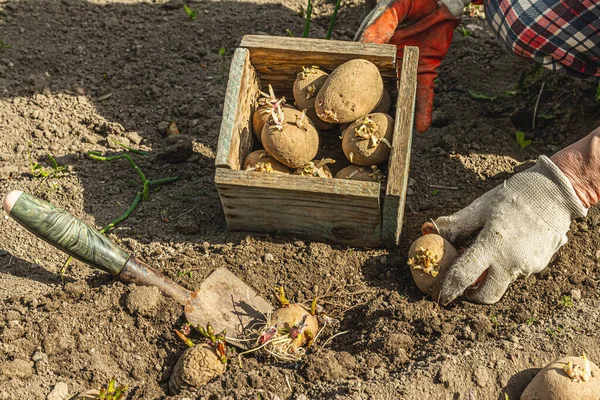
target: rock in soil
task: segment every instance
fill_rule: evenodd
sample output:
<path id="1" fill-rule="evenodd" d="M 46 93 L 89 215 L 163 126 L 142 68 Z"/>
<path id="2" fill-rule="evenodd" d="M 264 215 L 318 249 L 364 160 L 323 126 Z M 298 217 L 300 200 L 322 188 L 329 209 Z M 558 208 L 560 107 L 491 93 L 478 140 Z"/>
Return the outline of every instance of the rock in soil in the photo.
<path id="1" fill-rule="evenodd" d="M 126 305 L 130 313 L 145 316 L 152 316 L 156 315 L 162 301 L 162 295 L 159 290 L 159 289 L 153 286 L 135 286 L 128 295 L 126 301 Z"/>
<path id="2" fill-rule="evenodd" d="M 58 382 L 54 387 L 52 390 L 48 395 L 46 399 L 49 400 L 65 400 L 69 397 L 68 390 L 68 386 L 66 383 L 62 382 Z"/>

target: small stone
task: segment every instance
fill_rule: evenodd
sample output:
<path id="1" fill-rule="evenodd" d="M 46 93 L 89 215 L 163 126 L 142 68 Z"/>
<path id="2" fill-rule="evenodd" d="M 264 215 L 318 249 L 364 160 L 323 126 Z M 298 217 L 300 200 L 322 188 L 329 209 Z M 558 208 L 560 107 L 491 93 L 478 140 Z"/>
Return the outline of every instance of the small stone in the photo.
<path id="1" fill-rule="evenodd" d="M 571 299 L 574 301 L 580 301 L 582 297 L 581 290 L 579 289 L 572 289 L 571 292 Z"/>
<path id="2" fill-rule="evenodd" d="M 487 386 L 491 383 L 490 380 L 490 375 L 488 370 L 485 366 L 481 365 L 479 366 L 478 366 L 474 372 L 474 380 L 477 385 L 482 388 Z"/>
<path id="3" fill-rule="evenodd" d="M 412 195 L 414 194 L 414 190 L 410 187 L 408 187 L 406 191 L 407 196 L 408 195 Z"/>
<path id="4" fill-rule="evenodd" d="M 46 354 L 51 355 L 62 353 L 75 347 L 75 342 L 73 337 L 67 333 L 63 332 L 57 332 L 46 337 L 43 342 L 43 349 Z"/>
<path id="5" fill-rule="evenodd" d="M 131 141 L 131 142 L 137 145 L 138 145 L 142 142 L 143 138 L 136 132 L 129 132 L 124 135 Z"/>
<path id="6" fill-rule="evenodd" d="M 264 256 L 264 261 L 268 263 L 272 262 L 276 261 L 275 260 L 274 256 L 270 253 L 266 253 Z"/>
<path id="7" fill-rule="evenodd" d="M 9 253 L 5 250 L 3 249 L 0 249 L 0 256 L 5 256 Z"/>
<path id="8" fill-rule="evenodd" d="M 183 162 L 189 158 L 193 153 L 193 144 L 191 140 L 181 135 L 175 136 L 170 136 L 177 140 L 173 143 L 157 153 L 156 157 L 158 160 L 162 160 L 166 161 L 170 163 L 178 163 Z"/>
<path id="9" fill-rule="evenodd" d="M 15 149 L 15 153 L 19 154 L 23 152 L 25 150 L 25 146 L 21 144 L 20 144 L 18 145 L 17 145 Z"/>
<path id="10" fill-rule="evenodd" d="M 31 358 L 33 362 L 38 362 L 47 363 L 48 361 L 48 357 L 45 353 L 38 349 L 33 354 Z"/>
<path id="11" fill-rule="evenodd" d="M 64 400 L 68 398 L 69 397 L 68 390 L 68 386 L 65 382 L 60 382 L 55 385 L 53 389 L 48 395 L 46 399 L 49 400 Z"/>
<path id="12" fill-rule="evenodd" d="M 171 121 L 164 132 L 165 135 L 168 136 L 174 135 L 178 135 L 180 134 L 179 130 L 175 121 Z"/>
<path id="13" fill-rule="evenodd" d="M 157 287 L 151 286 L 136 286 L 131 291 L 127 297 L 126 301 L 126 305 L 130 313 L 145 316 L 155 316 L 162 300 L 162 296 Z"/>
<path id="14" fill-rule="evenodd" d="M 519 337 L 515 335 L 511 335 L 509 339 L 510 339 L 510 341 L 516 344 L 520 343 L 519 342 Z"/>

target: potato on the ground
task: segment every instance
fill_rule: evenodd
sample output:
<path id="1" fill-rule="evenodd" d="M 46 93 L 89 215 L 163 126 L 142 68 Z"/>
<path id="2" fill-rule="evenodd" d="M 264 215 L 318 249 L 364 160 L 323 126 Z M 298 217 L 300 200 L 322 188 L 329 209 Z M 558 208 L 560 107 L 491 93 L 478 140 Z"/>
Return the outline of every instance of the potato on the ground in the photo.
<path id="1" fill-rule="evenodd" d="M 377 67 L 371 61 L 360 59 L 354 59 L 338 66 L 330 75 L 315 98 L 315 108 L 317 115 L 321 120 L 332 123 L 341 123 L 352 122 L 369 114 L 377 105 L 382 98 L 383 88 L 383 80 Z"/>
<path id="2" fill-rule="evenodd" d="M 278 161 L 274 158 L 268 155 L 266 151 L 262 150 L 258 150 L 248 154 L 244 160 L 243 165 L 243 169 L 248 171 L 285 173 L 290 173 L 291 171 L 289 168 Z"/>
<path id="3" fill-rule="evenodd" d="M 281 307 L 273 312 L 270 319 L 271 324 L 274 325 L 280 326 L 291 332 L 292 339 L 292 347 L 297 348 L 306 344 L 309 339 L 317 334 L 319 328 L 317 318 L 313 315 L 299 303 L 296 303 Z M 298 335 L 294 334 L 294 328 L 302 331 Z M 306 332 L 311 332 L 308 334 L 303 334 Z"/>
<path id="4" fill-rule="evenodd" d="M 332 174 L 327 164 L 331 164 L 335 163 L 335 160 L 326 158 L 319 160 L 314 160 L 295 170 L 293 175 L 298 175 L 312 177 L 328 178 L 332 178 Z"/>
<path id="5" fill-rule="evenodd" d="M 279 105 L 288 108 L 293 108 L 292 106 L 286 103 L 285 97 L 277 98 L 271 85 L 269 85 L 269 93 L 260 92 L 261 96 L 258 101 L 259 105 L 252 115 L 252 129 L 254 134 L 260 142 L 263 127 L 270 116 L 272 111 L 276 111 L 276 106 Z"/>
<path id="6" fill-rule="evenodd" d="M 214 346 L 203 343 L 188 348 L 181 356 L 173 369 L 169 382 L 169 387 L 172 393 L 178 393 L 183 387 L 199 387 L 205 384 L 215 377 L 223 373 L 226 368 L 226 363 L 223 363 L 221 358 Z"/>
<path id="7" fill-rule="evenodd" d="M 585 355 L 582 357 L 565 357 L 551 363 L 546 366 L 539 372 L 525 389 L 520 398 L 522 400 L 598 400 L 600 397 L 600 370 L 597 365 L 588 360 Z"/>
<path id="8" fill-rule="evenodd" d="M 317 116 L 315 109 L 315 99 L 317 94 L 327 79 L 329 75 L 325 72 L 321 70 L 316 65 L 309 68 L 303 67 L 303 71 L 298 74 L 293 86 L 293 92 L 296 108 L 301 111 L 306 109 L 306 113 L 317 129 L 325 130 L 333 128 L 333 124 L 320 120 Z"/>
<path id="9" fill-rule="evenodd" d="M 374 164 L 370 167 L 361 166 L 355 165 L 351 165 L 342 169 L 336 174 L 335 178 L 362 181 L 377 182 L 381 182 L 384 178 L 383 174 Z"/>
<path id="10" fill-rule="evenodd" d="M 449 267 L 458 256 L 458 253 L 451 243 L 441 236 L 433 233 L 424 235 L 420 237 L 412 243 L 408 253 L 408 263 L 413 278 L 418 288 L 425 294 L 431 294 L 432 287 L 439 274 Z"/>
<path id="11" fill-rule="evenodd" d="M 291 168 L 299 168 L 312 160 L 317 155 L 319 144 L 319 138 L 317 130 L 310 120 L 305 114 L 295 109 L 283 108 L 278 107 L 277 113 L 274 113 L 264 126 L 262 134 L 262 143 L 267 153 L 283 164 Z"/>
<path id="12" fill-rule="evenodd" d="M 391 106 L 392 100 L 391 102 L 391 97 L 388 91 L 384 89 L 383 92 L 382 97 L 378 104 L 377 105 L 371 112 L 372 113 L 380 113 L 389 114 L 389 113 Z"/>
<path id="13" fill-rule="evenodd" d="M 359 119 L 349 126 L 344 132 L 342 136 L 342 150 L 350 162 L 357 165 L 366 166 L 376 165 L 386 161 L 389 157 L 393 137 L 394 121 L 390 116 L 382 113 L 375 113 Z"/>

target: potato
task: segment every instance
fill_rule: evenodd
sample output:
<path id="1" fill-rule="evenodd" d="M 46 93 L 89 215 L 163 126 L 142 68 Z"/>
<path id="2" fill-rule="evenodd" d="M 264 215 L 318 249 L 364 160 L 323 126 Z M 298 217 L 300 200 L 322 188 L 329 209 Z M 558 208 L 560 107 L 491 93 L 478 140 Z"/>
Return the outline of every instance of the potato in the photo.
<path id="1" fill-rule="evenodd" d="M 430 294 L 434 283 L 438 275 L 451 265 L 458 256 L 458 253 L 451 243 L 438 234 L 427 234 L 414 241 L 409 250 L 408 255 L 408 264 L 410 268 L 413 279 L 420 290 L 425 294 Z"/>
<path id="2" fill-rule="evenodd" d="M 294 109 L 286 108 L 279 108 L 278 112 L 275 116 L 275 121 L 272 116 L 264 126 L 262 134 L 262 143 L 267 153 L 283 164 L 291 168 L 298 168 L 310 162 L 317 155 L 319 144 L 319 137 L 316 128 L 305 114 Z"/>
<path id="3" fill-rule="evenodd" d="M 183 387 L 199 387 L 205 384 L 215 377 L 223 373 L 226 368 L 226 364 L 222 362 L 220 357 L 214 347 L 208 344 L 197 344 L 187 349 L 181 356 L 173 369 L 169 382 L 169 388 L 174 394 L 179 392 Z"/>
<path id="4" fill-rule="evenodd" d="M 270 321 L 273 326 L 283 327 L 289 330 L 294 326 L 299 326 L 306 315 L 306 319 L 304 325 L 304 330 L 308 330 L 313 337 L 315 337 L 319 328 L 317 318 L 314 316 L 300 304 L 296 303 L 288 306 L 284 306 L 276 310 L 272 313 Z M 295 349 L 302 346 L 307 342 L 305 334 L 301 334 L 292 340 L 292 348 Z"/>
<path id="5" fill-rule="evenodd" d="M 381 99 L 377 105 L 371 112 L 372 113 L 380 113 L 389 114 L 389 113 L 391 106 L 391 97 L 388 91 L 384 89 L 383 94 Z"/>
<path id="6" fill-rule="evenodd" d="M 269 172 L 284 173 L 288 174 L 291 172 L 289 168 L 267 154 L 267 152 L 263 150 L 257 150 L 247 155 L 243 163 L 243 169 L 246 170 L 251 169 L 249 170 L 260 172 Z"/>
<path id="7" fill-rule="evenodd" d="M 275 105 L 277 104 L 287 108 L 295 108 L 290 105 L 286 104 L 286 100 L 285 97 L 277 98 L 274 93 L 272 86 L 269 84 L 269 93 L 260 92 L 261 96 L 258 101 L 259 105 L 252 115 L 252 129 L 259 142 L 261 141 L 262 130 L 266 122 L 271 115 L 271 110 L 274 110 Z"/>
<path id="8" fill-rule="evenodd" d="M 369 166 L 379 164 L 388 160 L 393 136 L 394 120 L 389 116 L 382 113 L 375 113 L 359 119 L 349 126 L 344 132 L 342 136 L 342 150 L 351 163 L 363 166 Z"/>
<path id="9" fill-rule="evenodd" d="M 330 164 L 335 163 L 335 160 L 326 158 L 319 160 L 314 160 L 301 167 L 294 171 L 294 175 L 298 175 L 312 177 L 328 178 L 332 178 L 332 174 L 329 168 L 326 164 Z"/>
<path id="10" fill-rule="evenodd" d="M 317 115 L 315 109 L 315 97 L 327 79 L 329 75 L 317 67 L 314 66 L 310 68 L 303 68 L 303 71 L 298 74 L 293 86 L 293 93 L 296 107 L 300 110 L 306 110 L 306 114 L 314 124 L 317 129 L 326 130 L 333 128 L 333 124 L 320 120 Z"/>
<path id="11" fill-rule="evenodd" d="M 600 370 L 598 366 L 588 360 L 587 382 L 585 379 L 585 370 L 586 358 L 582 357 L 564 357 L 549 364 L 542 369 L 533 379 L 523 392 L 520 398 L 522 400 L 598 400 L 600 397 Z"/>
<path id="12" fill-rule="evenodd" d="M 341 179 L 345 179 L 361 181 L 380 182 L 382 181 L 384 177 L 382 172 L 374 165 L 369 168 L 362 166 L 355 165 L 351 165 L 340 170 L 336 175 L 335 178 Z"/>
<path id="13" fill-rule="evenodd" d="M 377 105 L 382 98 L 383 88 L 383 80 L 377 67 L 371 61 L 360 59 L 354 59 L 338 66 L 331 74 L 317 94 L 315 101 L 315 109 L 318 117 L 324 121 L 334 123 L 352 122 L 369 114 Z"/>

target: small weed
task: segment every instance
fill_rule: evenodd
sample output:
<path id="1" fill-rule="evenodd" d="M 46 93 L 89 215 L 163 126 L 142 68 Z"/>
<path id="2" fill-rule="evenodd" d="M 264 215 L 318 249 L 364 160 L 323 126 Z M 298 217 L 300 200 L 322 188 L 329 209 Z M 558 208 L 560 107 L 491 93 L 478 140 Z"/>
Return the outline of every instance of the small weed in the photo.
<path id="1" fill-rule="evenodd" d="M 466 37 L 472 35 L 472 32 L 465 27 L 463 27 L 465 26 L 461 27 L 461 29 L 463 37 Z"/>
<path id="2" fill-rule="evenodd" d="M 477 99 L 493 101 L 501 97 L 505 97 L 509 96 L 514 95 L 518 92 L 514 90 L 507 90 L 503 93 L 499 95 L 490 95 L 475 91 L 471 90 L 468 90 L 469 94 L 474 98 Z"/>
<path id="3" fill-rule="evenodd" d="M 191 20 L 196 20 L 197 18 L 197 11 L 195 10 L 190 9 L 187 5 L 184 4 L 184 10 Z"/>
<path id="4" fill-rule="evenodd" d="M 440 190 L 436 189 L 434 191 L 433 189 L 432 195 L 435 196 L 440 192 L 438 191 Z"/>
<path id="5" fill-rule="evenodd" d="M 286 32 L 288 36 L 293 37 L 294 37 L 294 34 L 288 29 L 286 29 Z"/>
<path id="6" fill-rule="evenodd" d="M 507 393 L 504 393 L 505 397 L 505 400 L 510 400 L 509 397 Z"/>
<path id="7" fill-rule="evenodd" d="M 98 400 L 121 400 L 125 399 L 125 392 L 127 391 L 127 387 L 122 385 L 116 386 L 116 378 L 113 377 L 108 383 L 106 388 L 102 387 L 99 391 Z"/>
<path id="8" fill-rule="evenodd" d="M 562 299 L 560 301 L 560 305 L 561 305 L 566 308 L 574 306 L 574 304 L 571 297 L 567 295 L 563 295 Z"/>
<path id="9" fill-rule="evenodd" d="M 528 70 L 522 73 L 518 82 L 514 88 L 518 91 L 522 91 L 528 86 L 532 85 L 540 79 L 543 74 L 543 68 L 541 64 L 534 64 L 534 66 Z"/>
<path id="10" fill-rule="evenodd" d="M 0 50 L 8 49 L 12 49 L 12 46 L 7 44 L 7 43 L 3 42 L 5 41 L 0 40 Z"/>
<path id="11" fill-rule="evenodd" d="M 595 100 L 596 102 L 600 102 L 600 82 L 599 82 L 595 96 Z"/>
<path id="12" fill-rule="evenodd" d="M 218 52 L 219 57 L 220 56 L 223 56 L 225 53 L 225 49 L 226 51 L 225 47 L 221 47 Z"/>
<path id="13" fill-rule="evenodd" d="M 530 326 L 537 322 L 537 319 L 535 317 L 532 317 L 528 318 L 525 322 L 526 325 Z"/>
<path id="14" fill-rule="evenodd" d="M 547 328 L 546 331 L 550 336 L 554 338 L 556 336 L 563 332 L 563 328 L 562 326 L 558 326 L 555 328 Z"/>
<path id="15" fill-rule="evenodd" d="M 520 131 L 517 131 L 515 134 L 517 144 L 518 144 L 521 150 L 523 150 L 530 145 L 532 141 L 528 139 L 529 140 L 525 140 L 525 137 L 524 132 Z"/>
<path id="16" fill-rule="evenodd" d="M 62 173 L 68 168 L 65 166 L 60 166 L 52 155 L 48 154 L 47 155 L 51 163 L 51 167 L 47 168 L 37 163 L 32 160 L 30 151 L 31 143 L 32 142 L 28 142 L 28 154 L 30 166 L 30 171 L 34 178 L 58 178 L 62 177 Z"/>
<path id="17" fill-rule="evenodd" d="M 178 274 L 179 277 L 186 276 L 188 276 L 190 279 L 193 278 L 193 271 L 191 270 L 182 270 L 184 271 L 179 271 Z"/>
<path id="18" fill-rule="evenodd" d="M 498 329 L 498 320 L 496 315 L 491 315 L 490 317 L 490 321 L 492 322 L 494 330 L 497 331 Z"/>

